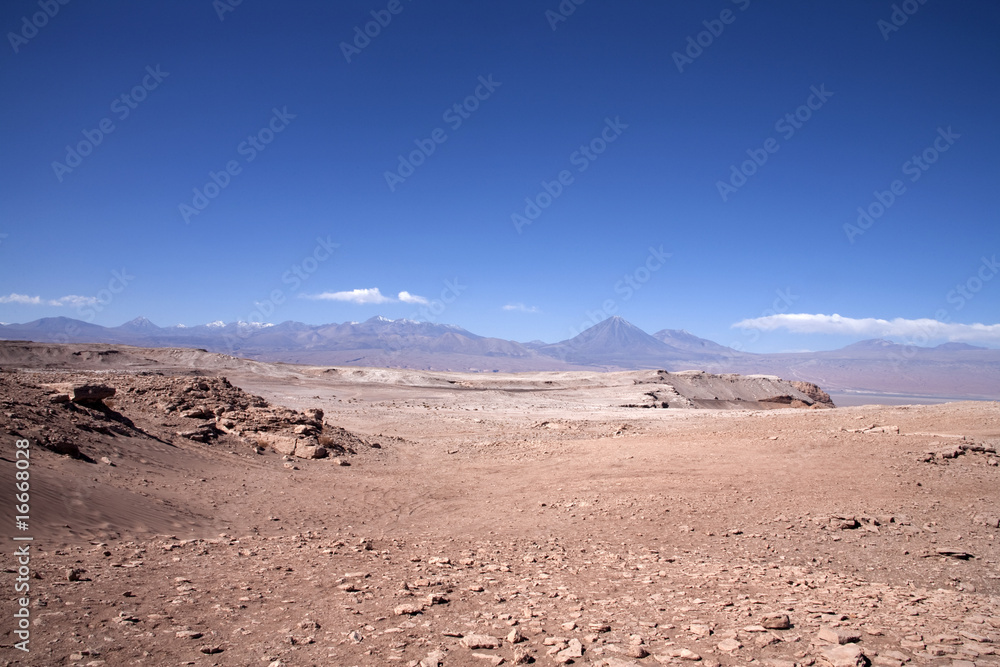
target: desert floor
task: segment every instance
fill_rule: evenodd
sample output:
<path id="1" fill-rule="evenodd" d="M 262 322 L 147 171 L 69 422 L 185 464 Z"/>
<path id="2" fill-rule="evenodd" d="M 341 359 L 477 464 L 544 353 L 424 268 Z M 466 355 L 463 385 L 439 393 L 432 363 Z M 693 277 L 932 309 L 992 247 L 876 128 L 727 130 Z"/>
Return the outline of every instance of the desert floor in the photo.
<path id="1" fill-rule="evenodd" d="M 0 605 L 0 663 L 21 665 L 380 665 L 601 664 L 806 665 L 840 664 L 1000 666 L 1000 466 L 1000 403 L 976 402 L 913 406 L 756 410 L 679 410 L 618 407 L 629 388 L 595 374 L 565 374 L 548 389 L 544 373 L 512 387 L 502 377 L 352 369 L 242 368 L 197 370 L 206 376 L 224 375 L 237 387 L 291 409 L 323 408 L 326 422 L 356 433 L 364 444 L 336 458 L 300 461 L 227 437 L 205 444 L 175 437 L 185 419 L 155 410 L 123 389 L 137 370 L 19 370 L 4 381 L 0 522 L 13 527 L 14 441 L 28 429 L 81 431 L 82 461 L 35 446 L 32 453 L 31 654 L 14 649 L 15 542 L 7 541 Z M 85 429 L 33 388 L 54 380 L 103 382 L 120 388 L 109 404 L 130 428 Z M 159 370 L 188 380 L 193 370 Z"/>

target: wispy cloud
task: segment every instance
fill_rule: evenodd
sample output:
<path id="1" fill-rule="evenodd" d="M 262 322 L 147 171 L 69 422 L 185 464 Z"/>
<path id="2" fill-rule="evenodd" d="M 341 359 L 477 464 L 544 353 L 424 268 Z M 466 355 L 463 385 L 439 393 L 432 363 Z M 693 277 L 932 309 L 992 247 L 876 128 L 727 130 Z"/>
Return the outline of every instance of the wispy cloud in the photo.
<path id="1" fill-rule="evenodd" d="M 94 305 L 98 303 L 98 299 L 94 297 L 88 297 L 76 295 L 68 295 L 49 302 L 50 305 L 54 305 L 61 306 L 65 305 L 79 307 L 81 306 Z"/>
<path id="2" fill-rule="evenodd" d="M 527 306 L 522 303 L 511 303 L 503 306 L 503 310 L 527 313 L 537 313 L 541 311 L 536 306 Z"/>
<path id="3" fill-rule="evenodd" d="M 327 300 L 347 302 L 358 304 L 380 304 L 394 301 L 390 298 L 385 296 L 381 293 L 379 288 L 372 288 L 356 289 L 348 291 L 330 292 L 325 292 L 313 295 L 302 295 L 303 298 L 319 300 Z"/>
<path id="4" fill-rule="evenodd" d="M 935 319 L 911 319 L 897 318 L 890 320 L 874 318 L 852 318 L 839 315 L 811 314 L 782 314 L 743 320 L 731 326 L 735 328 L 769 331 L 783 329 L 793 333 L 808 334 L 830 334 L 879 337 L 892 336 L 910 339 L 925 337 L 932 340 L 943 339 L 954 341 L 972 341 L 1000 343 L 1000 324 L 964 324 L 943 322 Z"/>
<path id="5" fill-rule="evenodd" d="M 41 305 L 43 300 L 38 296 L 30 296 L 16 293 L 12 293 L 7 296 L 0 296 L 0 303 L 11 303 L 31 305 Z"/>
<path id="6" fill-rule="evenodd" d="M 312 295 L 306 294 L 301 295 L 302 298 L 317 300 L 326 300 L 346 302 L 362 305 L 391 303 L 400 302 L 411 304 L 426 304 L 430 302 L 427 298 L 402 291 L 398 293 L 398 300 L 382 294 L 379 288 L 373 287 L 347 291 L 327 292 Z"/>
<path id="7" fill-rule="evenodd" d="M 87 297 L 75 295 L 69 295 L 60 297 L 56 299 L 43 299 L 39 296 L 32 296 L 16 293 L 12 293 L 6 296 L 0 296 L 0 303 L 4 304 L 8 303 L 26 305 L 68 306 L 76 306 L 93 305 L 97 303 L 96 297 Z"/>
<path id="8" fill-rule="evenodd" d="M 405 290 L 398 293 L 398 300 L 404 303 L 427 305 L 429 302 L 428 298 L 411 294 Z"/>

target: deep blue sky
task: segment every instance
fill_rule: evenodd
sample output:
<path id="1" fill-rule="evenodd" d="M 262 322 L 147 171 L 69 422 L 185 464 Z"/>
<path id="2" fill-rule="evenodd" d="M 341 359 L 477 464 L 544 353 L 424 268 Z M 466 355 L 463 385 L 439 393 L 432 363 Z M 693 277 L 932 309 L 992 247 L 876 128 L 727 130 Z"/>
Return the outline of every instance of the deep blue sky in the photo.
<path id="1" fill-rule="evenodd" d="M 561 340 L 613 310 L 649 332 L 672 327 L 755 351 L 828 348 L 878 335 L 878 324 L 853 334 L 797 334 L 780 327 L 758 335 L 731 325 L 780 312 L 991 325 L 1000 322 L 1000 279 L 976 283 L 983 259 L 998 254 L 1000 7 L 993 2 L 928 0 L 886 39 L 877 22 L 891 20 L 891 2 L 585 2 L 553 30 L 545 10 L 558 11 L 559 1 L 400 1 L 401 10 L 349 63 L 341 48 L 389 1 L 281 2 L 244 1 L 220 20 L 216 2 L 70 2 L 36 32 L 23 27 L 40 10 L 38 1 L 11 0 L 0 7 L 0 94 L 3 98 L 0 218 L 0 320 L 15 323 L 60 314 L 114 326 L 141 314 L 161 325 L 259 319 L 262 302 L 266 321 L 340 322 L 380 315 L 455 323 L 481 334 L 521 340 Z M 874 224 L 850 241 L 844 227 L 898 178 L 906 189 Z M 390 189 L 384 176 L 439 127 L 447 137 L 412 175 Z M 511 218 L 565 169 L 573 179 L 533 223 L 516 230 Z M 779 149 L 724 202 L 717 185 L 770 138 Z M 185 221 L 180 208 L 232 160 L 240 170 L 203 211 Z M 731 23 L 680 72 L 674 58 L 725 10 Z M 115 128 L 69 173 L 54 166 L 106 118 Z M 274 108 L 295 116 L 252 160 L 240 144 L 272 122 Z M 500 83 L 457 128 L 443 113 L 477 91 L 480 77 Z M 832 93 L 793 134 L 776 123 L 824 88 Z M 904 165 L 950 129 L 953 136 L 916 182 Z M 609 121 L 627 125 L 594 161 L 573 153 L 599 136 Z M 168 74 L 132 110 L 115 100 L 150 78 L 147 67 Z M 306 297 L 375 288 L 390 302 L 364 303 Z M 311 265 L 318 237 L 340 245 L 330 259 Z M 660 246 L 671 257 L 649 275 L 641 268 Z M 398 301 L 402 291 L 431 302 L 426 306 Z M 285 274 L 305 261 L 307 281 Z M 977 342 L 1000 346 L 1000 334 L 986 333 Z M 967 299 L 951 291 L 973 279 Z M 618 282 L 633 275 L 638 291 Z M 113 279 L 124 268 L 127 285 Z"/>

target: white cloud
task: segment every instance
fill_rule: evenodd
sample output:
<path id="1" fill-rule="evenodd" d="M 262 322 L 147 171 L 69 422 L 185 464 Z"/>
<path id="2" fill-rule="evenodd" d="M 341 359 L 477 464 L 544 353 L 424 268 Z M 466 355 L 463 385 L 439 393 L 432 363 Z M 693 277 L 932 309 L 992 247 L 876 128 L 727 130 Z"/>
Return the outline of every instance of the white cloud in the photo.
<path id="1" fill-rule="evenodd" d="M 34 305 L 40 305 L 42 302 L 41 298 L 37 296 L 31 296 L 14 293 L 7 296 L 0 296 L 0 303 L 12 303 Z"/>
<path id="2" fill-rule="evenodd" d="M 90 305 L 94 305 L 98 303 L 98 299 L 94 297 L 87 297 L 75 295 L 68 295 L 49 302 L 50 305 L 61 306 L 66 305 L 78 307 Z"/>
<path id="3" fill-rule="evenodd" d="M 538 308 L 534 306 L 527 306 L 522 303 L 510 303 L 512 304 L 507 304 L 502 307 L 504 311 L 514 311 L 528 313 L 536 313 L 540 312 Z"/>
<path id="4" fill-rule="evenodd" d="M 398 298 L 401 302 L 415 304 L 428 304 L 429 300 L 426 298 L 421 296 L 413 295 L 406 291 L 402 291 L 398 293 Z"/>
<path id="5" fill-rule="evenodd" d="M 404 291 L 399 292 L 396 299 L 382 294 L 378 287 L 373 288 L 355 289 L 350 291 L 326 292 L 311 295 L 305 294 L 301 295 L 302 298 L 317 300 L 326 300 L 348 302 L 361 305 L 403 302 L 403 303 L 424 305 L 430 303 L 427 298 Z"/>
<path id="6" fill-rule="evenodd" d="M 770 316 L 743 320 L 731 326 L 735 328 L 769 331 L 784 329 L 792 333 L 809 334 L 831 334 L 874 337 L 892 336 L 918 340 L 926 338 L 931 340 L 972 341 L 1000 343 L 1000 325 L 946 323 L 932 319 L 912 319 L 896 318 L 892 320 L 872 318 L 851 318 L 838 315 L 812 314 L 780 314 Z"/>
<path id="7" fill-rule="evenodd" d="M 314 295 L 303 295 L 304 298 L 319 300 L 328 300 L 348 302 L 359 304 L 379 304 L 391 302 L 395 300 L 385 296 L 381 293 L 379 288 L 375 288 L 355 289 L 350 291 L 330 292 L 326 292 Z"/>
<path id="8" fill-rule="evenodd" d="M 74 306 L 95 305 L 98 300 L 94 297 L 86 297 L 75 295 L 68 295 L 55 299 L 45 300 L 38 296 L 31 296 L 14 293 L 6 296 L 0 296 L 0 303 L 13 303 L 25 305 Z"/>

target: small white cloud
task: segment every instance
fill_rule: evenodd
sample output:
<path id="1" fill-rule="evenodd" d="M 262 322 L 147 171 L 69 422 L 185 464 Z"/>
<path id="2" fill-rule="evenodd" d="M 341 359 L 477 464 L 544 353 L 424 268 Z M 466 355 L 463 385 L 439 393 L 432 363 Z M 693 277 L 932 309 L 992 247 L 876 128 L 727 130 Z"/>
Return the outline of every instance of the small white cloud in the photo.
<path id="1" fill-rule="evenodd" d="M 49 302 L 49 305 L 58 306 L 62 306 L 66 305 L 78 307 L 94 305 L 98 303 L 98 299 L 94 297 L 87 297 L 75 295 L 67 295 Z"/>
<path id="2" fill-rule="evenodd" d="M 4 296 L 0 296 L 0 303 L 12 303 L 32 305 L 39 305 L 43 302 L 39 296 L 31 296 L 14 293 L 9 294 L 11 295 Z"/>
<path id="3" fill-rule="evenodd" d="M 381 293 L 379 288 L 375 288 L 355 289 L 350 291 L 330 292 L 326 292 L 314 295 L 303 295 L 303 298 L 318 300 L 328 300 L 348 302 L 359 304 L 380 304 L 395 301 Z"/>
<path id="4" fill-rule="evenodd" d="M 397 295 L 400 302 L 414 304 L 421 304 L 425 305 L 429 303 L 428 299 L 421 296 L 413 295 L 406 291 L 402 291 Z"/>
<path id="5" fill-rule="evenodd" d="M 892 320 L 873 318 L 851 318 L 838 315 L 812 314 L 780 314 L 770 316 L 743 320 L 731 326 L 735 328 L 769 331 L 784 329 L 792 333 L 809 334 L 828 334 L 883 337 L 892 336 L 915 340 L 926 339 L 933 340 L 972 341 L 1000 343 L 1000 325 L 946 323 L 932 319 L 912 319 L 896 318 Z"/>
<path id="6" fill-rule="evenodd" d="M 95 305 L 98 301 L 95 297 L 86 297 L 75 295 L 69 295 L 53 299 L 43 299 L 39 296 L 31 296 L 14 293 L 6 296 L 0 296 L 0 303 L 13 303 L 25 305 L 44 305 L 61 307 L 62 306 L 76 306 Z"/>
<path id="7" fill-rule="evenodd" d="M 507 304 L 502 307 L 504 311 L 513 311 L 527 313 L 537 313 L 541 311 L 535 306 L 527 306 L 522 303 L 510 303 L 512 304 Z"/>

